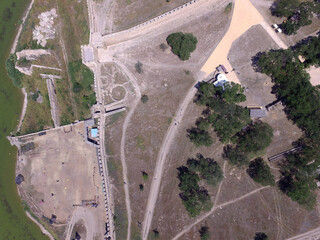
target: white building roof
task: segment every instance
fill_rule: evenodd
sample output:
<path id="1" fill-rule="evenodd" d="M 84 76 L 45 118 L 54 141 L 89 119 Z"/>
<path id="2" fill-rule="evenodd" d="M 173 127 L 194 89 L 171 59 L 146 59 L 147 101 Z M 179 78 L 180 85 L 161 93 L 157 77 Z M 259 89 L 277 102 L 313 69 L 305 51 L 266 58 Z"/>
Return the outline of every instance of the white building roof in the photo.
<path id="1" fill-rule="evenodd" d="M 229 82 L 229 81 L 226 76 L 226 75 L 221 73 L 216 76 L 216 81 L 213 83 L 215 87 L 220 87 L 218 86 L 224 87 L 224 84 L 228 82 Z"/>

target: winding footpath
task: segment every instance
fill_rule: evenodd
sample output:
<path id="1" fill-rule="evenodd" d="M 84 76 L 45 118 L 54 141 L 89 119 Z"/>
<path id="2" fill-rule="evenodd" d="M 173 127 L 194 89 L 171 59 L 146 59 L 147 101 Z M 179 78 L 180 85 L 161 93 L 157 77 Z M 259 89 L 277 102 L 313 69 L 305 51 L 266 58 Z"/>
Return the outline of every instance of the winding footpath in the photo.
<path id="1" fill-rule="evenodd" d="M 249 0 L 235 0 L 234 8 L 231 23 L 228 30 L 201 70 L 207 76 L 212 72 L 214 72 L 216 66 L 223 63 L 227 68 L 232 69 L 231 65 L 227 59 L 227 56 L 233 42 L 251 27 L 262 22 L 263 18 L 254 7 Z M 175 124 L 182 120 L 187 107 L 193 98 L 197 91 L 196 87 L 191 87 L 185 98 L 179 107 L 174 117 L 175 121 L 172 122 L 163 140 L 161 148 L 159 152 L 150 191 L 141 234 L 143 240 L 147 239 L 151 224 L 160 188 L 166 157 L 169 151 L 172 142 L 176 134 L 179 124 Z M 228 74 L 228 78 L 232 81 L 239 83 L 238 79 L 234 72 Z"/>
<path id="2" fill-rule="evenodd" d="M 125 154 L 125 149 L 126 133 L 129 123 L 134 112 L 136 108 L 137 107 L 141 97 L 141 93 L 139 87 L 135 78 L 131 72 L 120 62 L 115 61 L 115 62 L 123 71 L 129 78 L 131 83 L 133 84 L 135 91 L 136 94 L 135 99 L 126 117 L 122 128 L 121 147 L 121 161 L 123 170 L 123 174 L 124 188 L 126 205 L 127 213 L 128 226 L 127 227 L 127 240 L 130 240 L 131 236 L 131 221 L 132 223 L 131 210 L 130 199 L 128 183 L 128 174 L 126 161 Z"/>
<path id="3" fill-rule="evenodd" d="M 186 233 L 194 226 L 210 216 L 218 209 L 220 209 L 224 207 L 242 200 L 251 196 L 262 190 L 269 188 L 271 186 L 265 186 L 254 190 L 242 196 L 226 202 L 215 206 L 207 213 L 200 217 L 195 221 L 191 224 L 187 226 L 171 240 L 176 240 L 183 236 Z"/>

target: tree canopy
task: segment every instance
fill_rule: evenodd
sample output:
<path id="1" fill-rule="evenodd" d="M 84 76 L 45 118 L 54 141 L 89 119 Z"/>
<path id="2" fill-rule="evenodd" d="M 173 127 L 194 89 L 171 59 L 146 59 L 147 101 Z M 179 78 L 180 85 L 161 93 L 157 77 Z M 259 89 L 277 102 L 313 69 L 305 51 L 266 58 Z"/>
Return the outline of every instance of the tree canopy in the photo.
<path id="1" fill-rule="evenodd" d="M 262 158 L 256 158 L 255 160 L 251 161 L 247 170 L 248 175 L 255 181 L 263 185 L 275 185 L 275 183 L 272 173 L 271 175 L 270 167 L 266 164 Z"/>
<path id="2" fill-rule="evenodd" d="M 210 236 L 209 227 L 205 226 L 202 226 L 199 231 L 200 237 L 201 240 L 209 240 L 210 238 Z"/>
<path id="3" fill-rule="evenodd" d="M 185 34 L 181 32 L 177 32 L 169 35 L 166 40 L 167 40 L 168 45 L 171 47 L 171 51 L 181 59 L 179 60 L 188 60 L 190 57 L 190 53 L 194 51 L 196 48 L 197 40 L 198 39 L 192 35 L 194 34 L 188 33 Z"/>
<path id="4" fill-rule="evenodd" d="M 199 185 L 200 180 L 205 180 L 206 183 L 213 186 L 220 182 L 223 178 L 223 174 L 221 169 L 219 165 L 213 160 L 215 159 L 205 158 L 200 154 L 198 154 L 196 159 L 192 158 L 187 160 L 187 166 L 180 166 L 178 169 L 178 179 L 180 180 L 179 187 L 180 191 L 181 191 L 179 195 L 186 209 L 191 217 L 195 217 L 202 211 L 206 211 L 211 208 L 212 204 L 210 197 L 207 190 L 204 186 Z"/>
<path id="5" fill-rule="evenodd" d="M 192 128 L 187 130 L 188 134 L 188 136 L 191 142 L 197 146 L 211 146 L 213 142 L 212 138 L 211 137 L 207 131 L 199 129 L 200 128 L 194 128 L 194 127 Z"/>
<path id="6" fill-rule="evenodd" d="M 316 170 L 320 163 L 320 153 L 319 149 L 320 135 L 320 95 L 319 90 L 311 85 L 309 74 L 305 71 L 305 67 L 319 63 L 320 41 L 320 37 L 312 37 L 303 40 L 295 46 L 285 50 L 275 50 L 258 54 L 255 59 L 257 70 L 272 77 L 274 84 L 273 91 L 282 102 L 285 107 L 285 111 L 289 119 L 293 120 L 304 132 L 304 136 L 294 144 L 299 147 L 299 151 L 292 153 L 286 155 L 286 159 L 281 165 L 281 177 L 278 183 L 279 188 L 293 200 L 309 209 L 315 207 L 316 198 L 313 190 L 316 188 L 315 179 L 317 175 Z M 298 58 L 299 54 L 306 58 L 305 63 L 301 63 Z"/>
<path id="7" fill-rule="evenodd" d="M 278 0 L 274 2 L 271 8 L 271 12 L 274 16 L 281 17 L 286 17 L 286 19 L 280 26 L 283 30 L 285 34 L 291 35 L 296 33 L 299 28 L 303 26 L 310 25 L 312 21 L 313 14 L 320 14 L 320 3 L 317 1 L 300 2 L 299 0 Z"/>
<path id="8" fill-rule="evenodd" d="M 204 158 L 201 154 L 197 154 L 197 158 L 191 158 L 187 160 L 187 164 L 190 170 L 194 172 L 198 172 L 201 178 L 207 181 L 208 184 L 214 186 L 218 183 L 223 179 L 223 173 L 220 167 L 217 162 L 210 158 Z"/>
<path id="9" fill-rule="evenodd" d="M 254 240 L 268 240 L 268 236 L 263 232 L 257 232 L 255 235 Z"/>

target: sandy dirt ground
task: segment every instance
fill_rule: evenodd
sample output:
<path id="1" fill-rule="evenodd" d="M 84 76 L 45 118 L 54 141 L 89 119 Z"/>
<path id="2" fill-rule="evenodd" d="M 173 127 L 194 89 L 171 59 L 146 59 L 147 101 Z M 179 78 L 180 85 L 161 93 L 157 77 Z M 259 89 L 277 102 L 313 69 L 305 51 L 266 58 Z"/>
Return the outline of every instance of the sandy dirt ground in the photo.
<path id="1" fill-rule="evenodd" d="M 84 142 L 84 127 L 83 123 L 79 123 L 72 128 L 60 129 L 48 132 L 45 136 L 37 136 L 22 138 L 23 141 L 34 142 L 36 148 L 23 154 L 21 160 L 17 164 L 21 172 L 25 177 L 25 181 L 22 186 L 28 194 L 33 198 L 34 203 L 46 217 L 51 218 L 52 214 L 57 215 L 57 222 L 66 222 L 73 208 L 73 204 L 81 204 L 83 200 L 90 200 L 99 195 L 97 186 L 100 182 L 96 182 L 95 176 L 97 172 L 95 169 L 97 164 L 96 149 Z"/>
<path id="2" fill-rule="evenodd" d="M 232 67 L 228 61 L 227 56 L 233 42 L 245 32 L 253 25 L 261 23 L 263 20 L 262 16 L 259 13 L 254 7 L 249 0 L 237 0 L 234 5 L 234 9 L 230 26 L 227 32 L 219 44 L 205 64 L 202 68 L 201 71 L 205 72 L 206 76 L 213 72 L 218 65 L 222 64 L 226 67 L 228 71 L 227 78 L 231 81 L 238 83 L 240 83 L 237 77 L 233 71 L 232 73 Z"/>
<path id="3" fill-rule="evenodd" d="M 310 75 L 310 81 L 313 86 L 315 86 L 320 85 L 320 67 L 317 67 L 314 66 L 310 67 L 310 68 L 306 70 Z"/>

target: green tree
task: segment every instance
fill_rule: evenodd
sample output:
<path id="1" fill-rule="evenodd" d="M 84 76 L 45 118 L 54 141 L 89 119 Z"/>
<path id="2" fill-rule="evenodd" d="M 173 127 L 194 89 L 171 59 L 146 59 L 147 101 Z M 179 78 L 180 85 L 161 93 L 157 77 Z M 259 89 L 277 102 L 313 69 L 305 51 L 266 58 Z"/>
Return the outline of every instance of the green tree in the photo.
<path id="1" fill-rule="evenodd" d="M 239 84 L 232 82 L 230 83 L 225 85 L 224 91 L 222 91 L 221 96 L 226 102 L 233 103 L 238 103 L 246 101 L 246 96 L 242 93 L 244 92 L 244 88 Z"/>
<path id="2" fill-rule="evenodd" d="M 143 65 L 139 60 L 135 65 L 136 72 L 140 74 L 143 73 Z"/>
<path id="3" fill-rule="evenodd" d="M 196 37 L 189 33 L 185 34 L 181 32 L 176 32 L 178 33 L 173 33 L 168 36 L 166 40 L 168 44 L 171 48 L 172 52 L 180 58 L 180 60 L 188 60 L 190 57 L 190 53 L 194 51 L 196 49 L 197 39 Z"/>
<path id="4" fill-rule="evenodd" d="M 187 130 L 190 141 L 194 144 L 199 147 L 200 146 L 207 146 L 207 147 L 212 145 L 213 141 L 211 137 L 207 131 L 202 130 L 198 128 L 194 128 L 194 127 L 192 128 Z"/>
<path id="5" fill-rule="evenodd" d="M 246 154 L 240 151 L 240 149 L 236 147 L 232 147 L 231 145 L 227 145 L 224 149 L 223 158 L 228 160 L 230 164 L 239 166 L 243 166 L 248 164 L 249 160 Z"/>
<path id="6" fill-rule="evenodd" d="M 208 158 L 204 158 L 202 154 L 198 154 L 196 160 L 195 158 L 191 158 L 187 160 L 187 164 L 190 170 L 195 172 L 199 172 L 201 178 L 205 180 L 210 185 L 214 186 L 218 183 L 223 179 L 223 173 L 219 165 L 214 159 Z"/>
<path id="7" fill-rule="evenodd" d="M 147 181 L 149 176 L 147 175 L 149 174 L 144 171 L 142 171 L 142 176 L 145 181 Z"/>
<path id="8" fill-rule="evenodd" d="M 159 234 L 160 235 L 158 230 L 154 229 L 153 232 L 153 234 L 155 238 L 159 238 Z"/>
<path id="9" fill-rule="evenodd" d="M 255 122 L 255 123 L 247 127 L 246 131 L 240 132 L 237 136 L 237 144 L 239 148 L 242 152 L 249 153 L 256 153 L 263 150 L 270 145 L 273 135 L 273 131 L 271 127 L 267 123 L 259 122 Z"/>
<path id="10" fill-rule="evenodd" d="M 289 17 L 291 16 L 298 10 L 300 2 L 297 0 L 276 0 L 271 8 L 272 15 L 279 17 Z"/>
<path id="11" fill-rule="evenodd" d="M 265 233 L 261 232 L 257 232 L 255 235 L 254 240 L 268 240 L 268 237 Z"/>
<path id="12" fill-rule="evenodd" d="M 141 99 L 142 103 L 146 103 L 149 99 L 147 95 L 142 95 Z"/>
<path id="13" fill-rule="evenodd" d="M 21 88 L 22 86 L 22 78 L 23 74 L 15 68 L 15 66 L 17 59 L 16 54 L 10 54 L 10 55 L 6 62 L 6 68 L 8 75 L 11 79 L 14 85 L 17 87 Z"/>
<path id="14" fill-rule="evenodd" d="M 275 183 L 272 173 L 271 175 L 270 167 L 266 164 L 262 158 L 256 158 L 256 159 L 250 162 L 249 167 L 247 170 L 248 175 L 255 181 L 263 185 L 275 185 Z"/>
<path id="15" fill-rule="evenodd" d="M 199 231 L 200 236 L 201 240 L 209 240 L 210 238 L 210 236 L 209 227 L 206 226 L 202 226 Z"/>

